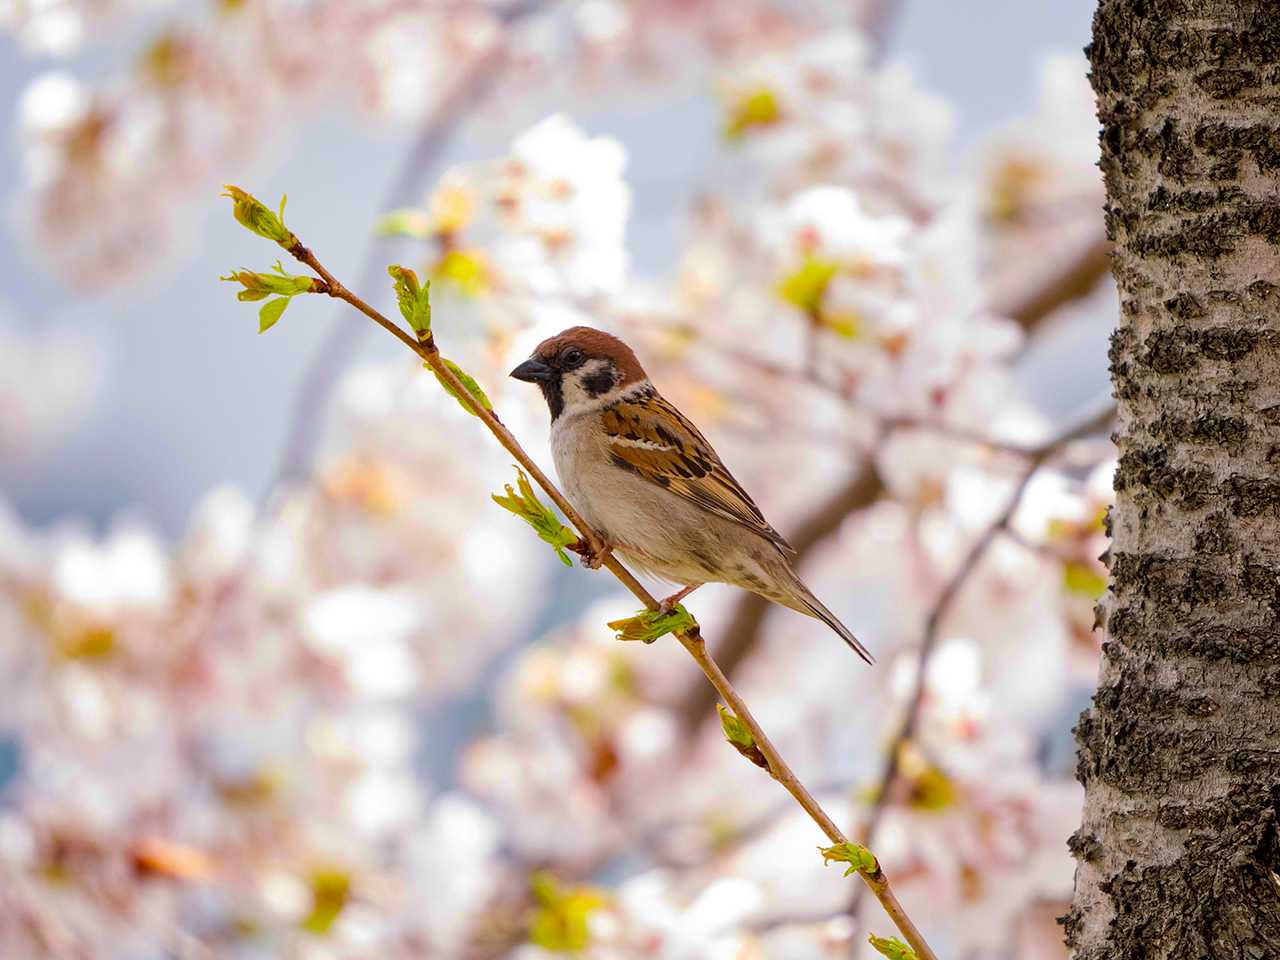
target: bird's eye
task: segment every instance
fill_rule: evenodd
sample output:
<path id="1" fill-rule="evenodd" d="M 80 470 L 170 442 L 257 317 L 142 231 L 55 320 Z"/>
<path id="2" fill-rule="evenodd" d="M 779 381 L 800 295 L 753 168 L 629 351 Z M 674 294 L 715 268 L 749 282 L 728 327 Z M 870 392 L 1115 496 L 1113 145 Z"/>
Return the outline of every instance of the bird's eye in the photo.
<path id="1" fill-rule="evenodd" d="M 584 352 L 580 349 L 574 347 L 566 350 L 561 356 L 562 363 L 565 368 L 570 369 L 580 366 L 586 359 Z"/>

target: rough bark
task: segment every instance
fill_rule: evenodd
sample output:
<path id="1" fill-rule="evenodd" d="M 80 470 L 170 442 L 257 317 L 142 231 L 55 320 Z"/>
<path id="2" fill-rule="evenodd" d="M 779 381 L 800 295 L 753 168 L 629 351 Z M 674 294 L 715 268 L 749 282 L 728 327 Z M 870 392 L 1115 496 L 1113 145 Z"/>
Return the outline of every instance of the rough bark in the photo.
<path id="1" fill-rule="evenodd" d="M 1089 51 L 1102 130 L 1101 157 L 1122 313 L 1109 355 L 1119 414 L 1109 589 L 1098 610 L 1107 634 L 1096 697 L 1077 728 L 1080 779 L 1087 790 L 1082 826 L 1069 843 L 1077 862 L 1075 901 L 1063 924 L 1077 960 L 1176 960 L 1280 957 L 1280 550 L 1280 128 L 1280 4 L 1255 0 L 1101 0 Z"/>

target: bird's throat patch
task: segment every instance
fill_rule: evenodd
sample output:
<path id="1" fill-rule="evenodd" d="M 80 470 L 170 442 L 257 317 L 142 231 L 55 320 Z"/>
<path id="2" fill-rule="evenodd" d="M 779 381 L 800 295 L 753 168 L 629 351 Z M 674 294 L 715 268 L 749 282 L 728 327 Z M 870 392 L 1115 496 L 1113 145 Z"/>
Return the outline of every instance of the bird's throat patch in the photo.
<path id="1" fill-rule="evenodd" d="M 551 419 L 553 422 L 560 416 L 564 409 L 564 401 L 561 378 L 558 374 L 555 378 L 538 383 L 549 409 Z"/>

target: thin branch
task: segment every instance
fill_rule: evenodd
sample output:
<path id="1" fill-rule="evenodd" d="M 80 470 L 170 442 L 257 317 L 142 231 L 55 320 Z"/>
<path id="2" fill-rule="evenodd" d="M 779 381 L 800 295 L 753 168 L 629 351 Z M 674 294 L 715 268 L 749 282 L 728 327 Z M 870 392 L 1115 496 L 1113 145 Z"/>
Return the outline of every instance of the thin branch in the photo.
<path id="1" fill-rule="evenodd" d="M 766 934 L 778 929 L 789 926 L 824 924 L 845 917 L 845 911 L 828 909 L 820 911 L 811 910 L 769 914 L 748 922 L 747 927 L 755 933 Z M 854 934 L 850 936 L 850 944 L 860 947 L 864 942 Z"/>
<path id="2" fill-rule="evenodd" d="M 771 827 L 775 826 L 790 807 L 789 801 L 781 800 L 733 829 L 729 834 L 717 836 L 713 850 L 706 856 L 700 856 L 695 859 L 674 857 L 657 850 L 662 839 L 687 826 L 694 826 L 693 822 L 686 819 L 670 818 L 654 825 L 629 842 L 628 847 L 650 852 L 651 859 L 660 866 L 683 867 L 695 866 L 723 857 L 736 850 Z M 816 795 L 847 793 L 858 785 L 851 778 L 818 782 L 811 790 Z"/>
<path id="3" fill-rule="evenodd" d="M 381 209 L 386 211 L 418 202 L 425 178 L 451 140 L 463 120 L 474 113 L 476 104 L 487 97 L 500 77 L 507 52 L 505 32 L 543 6 L 542 0 L 521 0 L 496 13 L 501 32 L 484 52 L 475 58 L 434 109 L 415 138 L 385 196 Z M 304 475 L 309 469 L 317 440 L 317 410 L 323 409 L 342 374 L 355 354 L 368 328 L 348 323 L 338 316 L 305 367 L 302 379 L 291 403 L 281 459 L 267 488 L 271 491 Z M 376 239 L 369 246 L 358 273 L 360 289 L 373 287 L 382 277 L 387 241 Z"/>
<path id="4" fill-rule="evenodd" d="M 945 439 L 986 448 L 991 451 L 1027 458 L 1035 457 L 1039 447 L 999 440 L 980 432 L 938 421 L 911 417 L 892 417 L 881 422 L 883 429 L 889 432 L 902 431 L 914 431 L 934 433 Z"/>
<path id="5" fill-rule="evenodd" d="M 922 710 L 928 665 L 940 639 L 942 625 L 960 592 L 997 538 L 1008 530 L 1031 480 L 1042 465 L 1062 451 L 1068 444 L 1106 428 L 1115 417 L 1115 403 L 1106 402 L 1097 411 L 1057 437 L 1032 451 L 1014 489 L 1001 512 L 976 540 L 939 593 L 929 611 L 917 657 L 913 686 L 903 723 L 888 745 L 885 765 L 873 793 L 874 799 L 870 815 L 862 832 L 862 841 L 869 844 L 875 836 L 900 773 L 901 756 L 906 746 L 915 736 Z M 849 911 L 856 916 L 861 897 L 855 893 Z"/>
<path id="6" fill-rule="evenodd" d="M 873 61 L 877 63 L 883 61 L 906 0 L 871 0 L 861 17 L 860 27 L 870 41 Z"/>
<path id="7" fill-rule="evenodd" d="M 607 568 L 648 609 L 657 610 L 658 602 L 615 557 L 602 551 L 602 541 L 520 445 L 496 414 L 479 403 L 443 360 L 430 333 L 417 340 L 340 283 L 300 241 L 288 249 L 291 255 L 311 268 L 325 283 L 322 292 L 348 303 L 398 339 L 422 359 L 472 411 L 557 506 Z M 730 681 L 707 651 L 698 627 L 674 634 L 716 690 L 750 732 L 768 764 L 768 771 L 791 795 L 834 845 L 850 842 L 784 761 Z M 877 860 L 874 869 L 857 872 L 921 960 L 937 959 L 896 897 Z"/>
<path id="8" fill-rule="evenodd" d="M 806 557 L 849 515 L 874 503 L 883 491 L 883 482 L 869 457 L 847 482 L 803 520 L 790 540 L 797 552 L 797 562 Z M 770 602 L 750 593 L 745 593 L 735 606 L 723 639 L 717 649 L 717 656 L 726 674 L 731 676 L 756 646 L 761 636 L 764 622 L 772 606 Z M 1006 444 L 982 435 L 946 425 L 904 418 L 898 418 L 881 422 L 881 435 L 899 429 L 931 430 L 952 438 L 1030 459 L 1036 457 L 1038 448 Z M 690 687 L 675 709 L 676 718 L 684 730 L 691 730 L 706 717 L 714 701 L 704 685 Z"/>
<path id="9" fill-rule="evenodd" d="M 1034 291 L 1019 299 L 996 307 L 997 312 L 1013 319 L 1028 333 L 1036 329 L 1058 308 L 1087 294 L 1110 269 L 1110 244 L 1104 238 L 1092 241 Z M 870 464 L 860 465 L 834 499 L 819 504 L 811 514 L 801 520 L 797 535 L 790 540 L 797 549 L 796 566 L 800 565 L 851 513 L 871 505 L 883 494 L 883 485 Z M 732 677 L 761 641 L 768 603 L 749 593 L 743 595 L 734 609 L 721 654 L 727 674 Z M 830 391 L 829 384 L 805 378 L 803 371 L 744 355 L 756 368 L 769 376 L 795 380 Z M 677 711 L 677 715 L 686 725 L 692 725 L 706 715 L 706 696 L 701 687 L 689 689 Z M 1026 456 L 1034 450 L 1015 448 L 1010 451 Z M 977 436 L 967 438 L 954 431 L 946 431 L 957 438 L 978 440 Z M 980 439 L 988 447 L 1002 446 L 986 438 Z M 735 358 L 744 353 L 734 350 Z"/>
<path id="10" fill-rule="evenodd" d="M 1109 271 L 1111 266 L 1111 244 L 1099 230 L 1097 235 L 1081 245 L 1046 282 L 1006 303 L 996 303 L 996 312 L 1013 320 L 1025 331 L 1030 331 L 1061 306 L 1086 296 Z"/>

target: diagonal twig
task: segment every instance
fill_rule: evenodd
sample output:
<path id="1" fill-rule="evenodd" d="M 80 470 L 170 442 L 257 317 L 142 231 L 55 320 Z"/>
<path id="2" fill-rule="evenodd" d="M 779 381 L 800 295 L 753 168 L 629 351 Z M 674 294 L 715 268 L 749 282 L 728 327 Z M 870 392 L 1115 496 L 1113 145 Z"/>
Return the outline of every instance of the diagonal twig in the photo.
<path id="1" fill-rule="evenodd" d="M 415 338 L 340 283 L 303 244 L 290 234 L 289 254 L 312 269 L 323 282 L 316 291 L 344 301 L 389 332 L 420 357 L 485 426 L 557 506 L 602 563 L 648 610 L 657 610 L 658 602 L 618 560 L 603 550 L 603 542 L 520 445 L 497 415 L 478 401 L 441 356 L 429 331 Z M 769 773 L 785 788 L 834 845 L 847 845 L 849 841 L 790 768 L 754 717 L 749 708 L 707 650 L 699 629 L 695 627 L 674 634 L 733 712 L 749 730 L 766 761 Z M 856 871 L 921 960 L 936 960 L 936 956 L 897 899 L 878 861 L 872 857 L 872 865 Z"/>
<path id="2" fill-rule="evenodd" d="M 483 53 L 477 56 L 440 101 L 424 123 L 386 193 L 381 209 L 385 211 L 417 202 L 425 178 L 465 118 L 475 111 L 477 102 L 486 98 L 500 77 L 507 52 L 506 31 L 540 9 L 545 0 L 519 0 L 496 13 L 500 33 Z M 304 369 L 303 376 L 291 402 L 280 461 L 266 490 L 297 480 L 309 470 L 317 439 L 317 411 L 324 408 L 337 382 L 355 354 L 367 328 L 347 323 L 337 316 Z M 370 287 L 382 279 L 387 241 L 375 239 L 369 246 L 358 272 L 360 288 Z"/>

